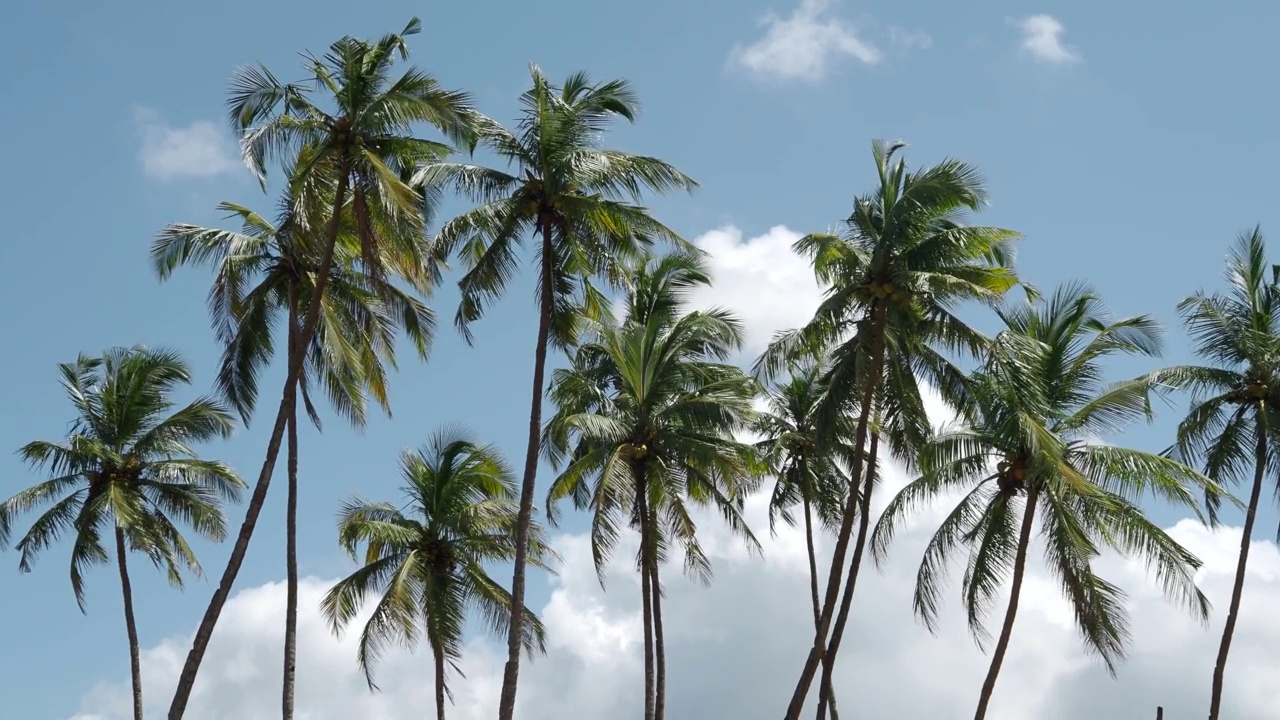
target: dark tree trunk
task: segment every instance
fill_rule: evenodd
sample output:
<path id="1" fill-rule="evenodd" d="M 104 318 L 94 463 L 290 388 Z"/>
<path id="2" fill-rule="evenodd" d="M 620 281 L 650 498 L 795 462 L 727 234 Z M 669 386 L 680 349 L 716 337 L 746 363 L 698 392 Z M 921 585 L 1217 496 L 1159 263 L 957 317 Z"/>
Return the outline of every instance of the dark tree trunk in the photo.
<path id="1" fill-rule="evenodd" d="M 127 551 L 123 529 L 117 526 L 115 532 L 116 550 L 122 589 L 124 614 L 129 647 L 133 705 L 133 715 L 136 720 L 143 720 L 143 700 L 139 642 L 136 625 L 131 585 L 127 568 Z"/>
<path id="2" fill-rule="evenodd" d="M 292 720 L 294 713 L 294 702 L 296 671 L 296 646 L 298 599 L 297 534 L 298 456 L 297 401 L 296 387 L 291 411 L 287 421 L 287 489 L 286 516 L 286 562 L 287 590 L 283 664 L 282 703 L 282 720 Z M 304 352 L 297 345 L 296 301 L 297 297 L 296 288 L 291 286 L 288 319 L 288 351 L 291 363 L 294 355 Z"/>
<path id="3" fill-rule="evenodd" d="M 810 590 L 815 632 L 819 629 L 821 610 L 817 569 L 810 495 L 812 488 L 806 488 L 802 496 L 802 502 L 804 518 L 804 528 L 810 579 Z M 824 697 L 830 697 L 831 711 L 832 720 L 839 720 L 835 707 L 834 691 L 828 686 Z M 820 709 L 819 720 L 823 720 L 825 716 Z"/>
<path id="4" fill-rule="evenodd" d="M 1033 485 L 1028 489 L 1024 514 L 1020 531 L 1013 570 L 1010 599 L 997 644 L 993 653 L 989 671 L 983 684 L 974 720 L 984 720 L 986 715 L 1002 663 L 1010 641 L 1018 606 L 1032 530 L 1038 492 Z"/>
<path id="5" fill-rule="evenodd" d="M 508 639 L 508 658 L 505 665 L 499 705 L 499 720 L 513 720 L 518 681 L 520 655 L 523 645 L 524 601 L 526 589 L 526 572 L 529 532 L 532 515 L 541 431 L 542 402 L 544 379 L 554 295 L 552 265 L 552 227 L 547 219 L 541 224 L 542 240 L 540 282 L 539 324 L 535 352 L 534 372 L 525 463 L 518 511 Z"/>
<path id="6" fill-rule="evenodd" d="M 651 530 L 647 499 L 647 490 L 642 477 L 637 477 L 636 506 L 640 531 L 640 555 L 644 644 L 644 683 L 645 687 L 644 714 L 645 720 L 655 720 L 655 664 L 653 619 L 654 619 L 652 575 L 649 571 L 649 559 L 651 552 Z"/>
<path id="7" fill-rule="evenodd" d="M 217 622 L 226 603 L 248 550 L 249 543 L 264 505 L 288 419 L 294 411 L 297 383 L 302 370 L 302 357 L 295 357 L 290 361 L 280 404 L 270 438 L 265 459 L 246 510 L 245 518 L 237 535 L 224 573 L 196 632 L 192 646 L 182 669 L 168 715 L 169 720 L 181 720 L 193 690 L 197 674 Z M 298 341 L 300 347 L 308 347 L 318 323 L 321 301 L 332 271 L 336 242 L 349 181 L 349 166 L 344 165 L 340 168 L 333 213 L 329 225 L 323 256 Z"/>
<path id="8" fill-rule="evenodd" d="M 831 638 L 823 659 L 823 674 L 819 702 L 818 719 L 822 720 L 829 699 L 834 707 L 834 699 L 831 695 L 832 691 L 832 674 L 842 638 L 849 616 L 861 563 L 864 554 L 870 521 L 870 504 L 876 471 L 879 437 L 873 434 L 870 438 L 868 462 L 864 475 L 860 504 L 860 511 L 858 531 L 840 608 L 832 632 Z"/>
<path id="9" fill-rule="evenodd" d="M 842 516 L 827 583 L 822 611 L 812 647 L 785 714 L 785 720 L 799 720 L 806 699 L 814 677 L 825 653 L 827 637 L 836 607 L 845 561 L 858 507 L 858 493 L 851 492 Z M 884 335 L 885 313 L 884 301 L 876 301 L 872 311 L 872 339 L 871 361 L 855 433 L 855 452 L 850 474 L 851 478 L 860 478 L 863 470 L 862 450 L 867 444 L 869 419 L 882 371 L 885 341 Z"/>
<path id="10" fill-rule="evenodd" d="M 1246 512 L 1234 582 L 1226 620 L 1212 678 L 1211 700 L 1209 720 L 1219 720 L 1226 665 L 1235 627 L 1238 620 L 1252 535 L 1267 463 L 1268 450 L 1267 443 L 1268 430 L 1261 407 L 1258 411 L 1258 422 L 1255 461 L 1255 475 Z"/>
<path id="11" fill-rule="evenodd" d="M 435 640 L 432 647 L 434 662 L 435 700 L 437 720 L 445 720 L 446 716 L 445 666 L 445 661 L 442 644 Z"/>
<path id="12" fill-rule="evenodd" d="M 662 590 L 659 578 L 658 560 L 653 535 L 651 528 L 649 557 L 650 589 L 652 600 L 654 639 L 654 649 L 656 673 L 654 713 L 654 720 L 665 720 L 665 682 L 666 678 L 665 651 L 661 604 Z"/>

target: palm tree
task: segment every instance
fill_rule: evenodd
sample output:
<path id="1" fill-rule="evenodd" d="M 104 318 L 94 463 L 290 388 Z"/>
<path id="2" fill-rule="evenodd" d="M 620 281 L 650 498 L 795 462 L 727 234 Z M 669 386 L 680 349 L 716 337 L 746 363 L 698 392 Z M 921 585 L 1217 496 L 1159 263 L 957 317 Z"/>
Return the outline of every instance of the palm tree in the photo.
<path id="1" fill-rule="evenodd" d="M 1016 284 L 1009 244 L 1017 234 L 1000 228 L 963 226 L 963 211 L 978 211 L 987 198 L 977 169 L 952 159 L 912 174 L 894 155 L 905 144 L 875 141 L 872 151 L 880 184 L 876 192 L 857 198 L 842 235 L 812 234 L 796 242 L 796 250 L 811 257 L 818 280 L 829 287 L 824 300 L 807 326 L 778 339 L 757 363 L 756 373 L 763 378 L 778 373 L 790 357 L 829 347 L 832 360 L 822 426 L 835 427 L 834 416 L 847 411 L 856 415 L 850 478 L 863 478 L 873 411 L 881 402 L 886 354 L 898 346 L 915 350 L 934 344 L 960 348 L 981 346 L 982 338 L 953 315 L 953 307 L 966 300 L 992 302 Z M 862 492 L 850 492 L 841 516 L 817 632 L 786 713 L 787 720 L 798 720 L 814 677 L 826 653 L 853 528 Z"/>
<path id="2" fill-rule="evenodd" d="M 679 237 L 639 205 L 643 189 L 659 192 L 696 187 L 693 181 L 669 164 L 657 159 L 599 147 L 599 137 L 614 119 L 633 121 L 640 106 L 630 84 L 621 79 L 596 84 L 584 73 L 571 74 L 559 89 L 552 85 L 537 67 L 531 67 L 532 87 L 522 95 L 523 116 L 514 132 L 476 115 L 478 143 L 508 163 L 511 172 L 457 163 L 429 163 L 414 179 L 426 188 L 452 187 L 481 205 L 447 222 L 437 234 L 437 254 L 446 258 L 458 249 L 467 270 L 459 282 L 462 297 L 455 324 L 470 341 L 469 324 L 482 316 L 489 302 L 502 295 L 519 265 L 518 248 L 528 236 L 536 239 L 538 324 L 528 436 L 520 500 L 520 522 L 512 585 L 513 605 L 499 714 L 500 720 L 512 720 L 518 679 L 526 578 L 525 539 L 533 512 L 547 349 L 572 347 L 582 306 L 592 310 L 605 302 L 588 280 L 599 275 L 616 284 L 621 281 L 620 263 L 634 259 L 657 238 L 683 244 Z"/>
<path id="3" fill-rule="evenodd" d="M 754 422 L 755 383 L 742 370 L 723 361 L 741 345 L 741 328 L 735 317 L 721 310 L 681 313 L 681 300 L 689 288 L 709 282 L 696 254 L 678 253 L 645 262 L 634 271 L 634 290 L 628 295 L 626 316 L 621 324 L 601 323 L 573 356 L 571 367 L 554 372 L 550 395 L 558 410 L 547 424 L 545 446 L 554 465 L 565 467 L 548 492 L 548 510 L 569 496 L 578 508 L 592 511 L 592 554 L 600 578 L 616 544 L 623 521 L 638 531 L 645 641 L 645 719 L 663 719 L 665 711 L 665 672 L 659 567 L 671 542 L 679 543 L 685 554 L 685 570 L 705 582 L 710 582 L 711 564 L 697 541 L 697 527 L 689 513 L 689 503 L 714 506 L 753 550 L 759 547 L 740 514 L 741 504 L 760 468 L 751 447 L 733 437 Z"/>
<path id="4" fill-rule="evenodd" d="M 163 281 L 183 264 L 207 264 L 217 268 L 209 303 L 215 329 L 224 349 L 218 381 L 219 390 L 248 425 L 258 397 L 257 378 L 273 357 L 277 321 L 284 314 L 287 363 L 297 351 L 298 324 L 315 286 L 315 247 L 304 224 L 296 217 L 294 201 L 287 195 L 280 201 L 279 220 L 274 223 L 245 207 L 225 202 L 218 207 L 242 222 L 239 232 L 176 223 L 165 227 L 152 247 L 154 269 Z M 426 306 L 391 283 L 375 281 L 353 269 L 361 247 L 347 215 L 316 330 L 313 334 L 287 421 L 286 579 L 287 591 L 282 708 L 285 719 L 293 716 L 295 675 L 298 580 L 296 540 L 298 442 L 297 433 L 297 392 L 317 429 L 322 426 L 309 392 L 309 378 L 318 378 L 336 410 L 358 427 L 364 424 L 369 395 L 390 415 L 384 362 L 394 368 L 394 330 L 399 324 L 425 359 L 436 320 Z M 382 261 L 423 291 L 429 290 L 428 277 L 414 269 L 426 266 L 419 258 L 391 257 Z"/>
<path id="5" fill-rule="evenodd" d="M 1059 287 L 1047 302 L 1006 307 L 999 314 L 1007 328 L 996 338 L 983 365 L 970 376 L 966 423 L 940 432 L 918 456 L 921 475 L 894 498 L 881 516 L 872 541 L 874 554 L 882 559 L 898 523 L 924 502 L 950 492 L 966 493 L 929 541 L 919 570 L 914 602 L 917 613 L 932 630 L 935 626 L 946 563 L 961 545 L 969 549 L 962 591 L 970 627 L 980 644 L 989 638 L 983 621 L 1007 577 L 1012 574 L 1010 598 L 974 718 L 984 718 L 1013 629 L 1034 525 L 1038 517 L 1047 565 L 1059 579 L 1087 648 L 1098 654 L 1112 673 L 1129 640 L 1123 590 L 1094 574 L 1092 563 L 1104 546 L 1147 562 L 1166 594 L 1184 603 L 1201 622 L 1207 619 L 1210 605 L 1193 581 L 1200 561 L 1145 517 L 1137 502 L 1148 495 L 1198 508 L 1191 486 L 1217 492 L 1211 481 L 1169 457 L 1106 444 L 1095 439 L 1151 415 L 1149 397 L 1154 383 L 1149 376 L 1107 385 L 1101 364 L 1113 355 L 1158 355 L 1161 331 L 1148 315 L 1111 320 L 1099 298 L 1081 284 Z"/>
<path id="6" fill-rule="evenodd" d="M 478 611 L 495 635 L 506 632 L 512 596 L 488 575 L 483 564 L 514 558 L 517 517 L 514 475 L 496 447 L 477 445 L 465 432 L 443 431 L 416 452 L 405 452 L 401 459 L 407 504 L 400 508 L 390 503 L 347 502 L 340 513 L 339 542 L 357 560 L 361 544 L 366 547 L 362 566 L 331 589 L 322 602 L 322 610 L 335 633 L 342 632 L 372 593 L 381 596 L 361 635 L 357 660 L 373 690 L 373 666 L 390 642 L 412 643 L 424 632 L 433 653 L 437 718 L 444 720 L 447 694 L 446 665 L 455 665 L 461 656 L 463 628 L 469 611 Z M 538 618 L 526 610 L 522 644 L 527 652 L 545 651 L 545 631 Z M 540 567 L 553 553 L 543 542 L 540 528 L 534 523 L 530 535 L 530 561 Z"/>
<path id="7" fill-rule="evenodd" d="M 1219 718 L 1226 662 L 1238 616 L 1254 524 L 1265 474 L 1277 465 L 1277 445 L 1273 440 L 1280 423 L 1280 296 L 1274 266 L 1269 271 L 1261 228 L 1241 236 L 1229 256 L 1227 266 L 1228 292 L 1214 295 L 1196 294 L 1178 305 L 1197 352 L 1213 365 L 1174 367 L 1154 373 L 1159 382 L 1192 390 L 1197 398 L 1178 430 L 1175 456 L 1190 462 L 1201 462 L 1205 475 L 1219 483 L 1236 482 L 1252 472 L 1253 480 L 1246 512 L 1232 595 L 1212 679 L 1210 720 Z M 1210 521 L 1216 524 L 1220 502 L 1212 493 L 1206 497 Z"/>
<path id="8" fill-rule="evenodd" d="M 447 155 L 448 146 L 412 136 L 415 122 L 435 125 L 455 139 L 466 136 L 467 100 L 465 94 L 443 90 L 432 77 L 412 67 L 394 80 L 391 75 L 396 55 L 407 60 L 406 36 L 418 33 L 421 24 L 415 17 L 400 34 L 387 34 L 375 43 L 347 36 L 335 42 L 321 59 L 308 55 L 304 65 L 310 77 L 308 84 L 282 84 L 266 67 L 242 68 L 233 79 L 229 107 L 232 125 L 240 135 L 245 160 L 264 182 L 267 158 L 280 155 L 291 170 L 289 185 L 300 222 L 317 229 L 323 224 L 313 289 L 296 335 L 299 347 L 309 347 L 318 323 L 323 299 L 331 277 L 348 196 L 361 248 L 361 270 L 374 279 L 386 272 L 380 260 L 387 256 L 412 256 L 414 249 L 400 246 L 419 242 L 412 232 L 381 232 L 386 225 L 424 229 L 423 195 L 404 181 L 413 166 Z M 170 720 L 182 718 L 209 640 L 241 566 L 265 499 L 303 368 L 303 353 L 292 357 L 264 462 L 224 573 L 197 630 L 169 711 Z M 313 100 L 313 87 L 329 95 L 331 110 L 327 111 Z M 323 201 L 328 216 L 307 211 Z M 378 248 L 396 243 L 396 250 L 387 254 Z"/>
<path id="9" fill-rule="evenodd" d="M 851 436 L 853 431 L 832 433 L 836 439 L 833 443 L 818 427 L 818 408 L 825 394 L 823 379 L 826 367 L 820 362 L 799 360 L 791 367 L 788 379 L 771 390 L 767 396 L 768 408 L 757 417 L 754 432 L 763 438 L 755 444 L 776 479 L 769 506 L 770 530 L 774 530 L 778 519 L 793 527 L 796 523 L 792 510 L 800 504 L 807 551 L 811 601 L 815 632 L 821 617 L 821 603 L 815 546 L 814 515 L 823 528 L 830 531 L 838 526 L 850 484 L 839 464 L 848 456 L 840 441 Z M 824 686 L 823 697 L 830 697 L 834 716 L 834 695 Z M 873 437 L 873 451 L 877 440 Z"/>
<path id="10" fill-rule="evenodd" d="M 108 563 L 111 556 L 103 543 L 103 532 L 113 532 L 129 646 L 134 718 L 141 719 L 143 711 L 139 646 L 126 553 L 130 550 L 144 554 L 156 567 L 164 570 L 171 585 L 181 588 L 183 569 L 198 577 L 202 568 L 174 521 L 185 522 L 200 536 L 220 542 L 226 535 L 226 524 L 220 503 L 237 500 L 243 483 L 226 464 L 199 459 L 189 445 L 231 434 L 234 419 L 217 400 L 201 397 L 176 410 L 170 395 L 178 386 L 191 384 L 191 373 L 185 362 L 171 350 L 114 348 L 95 358 L 82 355 L 74 362 L 59 365 L 63 386 L 77 413 L 65 441 L 33 441 L 20 450 L 23 459 L 37 468 L 48 468 L 52 478 L 18 493 L 0 505 L 0 547 L 8 544 L 14 517 L 42 505 L 51 504 L 18 542 L 21 571 L 30 572 L 39 553 L 70 532 L 74 537 L 70 567 L 71 585 L 81 611 L 86 611 L 83 572 L 93 565 Z"/>

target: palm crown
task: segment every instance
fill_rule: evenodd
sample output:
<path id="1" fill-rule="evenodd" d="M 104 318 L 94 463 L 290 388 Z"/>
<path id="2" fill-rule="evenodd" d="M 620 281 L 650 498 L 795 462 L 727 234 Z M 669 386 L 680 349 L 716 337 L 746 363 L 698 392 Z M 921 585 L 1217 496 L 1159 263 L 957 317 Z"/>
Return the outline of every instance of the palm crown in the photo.
<path id="1" fill-rule="evenodd" d="M 131 548 L 146 555 L 156 566 L 164 569 L 171 584 L 181 587 L 183 568 L 199 575 L 201 567 L 177 524 L 187 524 L 200 536 L 219 541 L 227 532 L 220 504 L 237 498 L 243 483 L 226 464 L 198 459 L 191 444 L 230 435 L 234 420 L 216 400 L 201 397 L 180 408 L 168 397 L 174 389 L 190 382 L 190 370 L 177 354 L 165 350 L 115 348 L 98 357 L 85 357 L 59 366 L 64 389 L 77 414 L 64 441 L 33 441 L 19 451 L 24 459 L 35 466 L 48 468 L 53 477 L 8 499 L 0 508 L 0 542 L 8 544 L 13 518 L 38 506 L 52 503 L 17 543 L 22 571 L 29 571 L 40 552 L 68 533 L 74 534 L 70 568 L 70 581 L 78 603 L 84 608 L 83 572 L 90 566 L 107 562 L 109 556 L 103 544 L 103 533 L 121 529 Z"/>
<path id="2" fill-rule="evenodd" d="M 361 635 L 358 660 L 372 687 L 373 665 L 390 641 L 412 642 L 422 632 L 444 660 L 453 665 L 461 656 L 464 621 L 469 611 L 476 610 L 494 633 L 506 634 L 511 596 L 484 569 L 487 562 L 508 562 L 514 557 L 516 512 L 514 475 L 495 447 L 478 445 L 462 431 L 443 431 L 418 450 L 403 453 L 401 463 L 406 503 L 402 506 L 351 500 L 340 511 L 339 543 L 364 565 L 328 592 L 321 607 L 336 632 L 353 620 L 367 596 L 382 594 Z M 527 652 L 544 649 L 545 631 L 539 620 L 526 610 L 524 639 Z M 540 566 L 553 555 L 535 525 L 531 538 L 531 561 Z"/>
<path id="3" fill-rule="evenodd" d="M 1097 297 L 1080 284 L 1059 288 L 1046 304 L 1008 306 L 999 314 L 1007 327 L 994 342 L 987 361 L 969 378 L 971 402 L 963 425 L 942 431 L 920 454 L 921 476 L 898 494 L 884 512 L 873 537 L 873 550 L 882 558 L 899 522 L 919 503 L 947 492 L 962 491 L 964 496 L 940 526 L 927 547 L 918 575 L 914 607 L 930 628 L 935 625 L 945 563 L 960 546 L 968 546 L 969 558 L 961 590 L 970 625 L 979 640 L 986 637 L 983 619 L 1011 570 L 1019 584 L 1034 516 L 1039 513 L 1046 562 L 1060 582 L 1088 648 L 1098 653 L 1110 670 L 1123 654 L 1128 637 L 1123 591 L 1095 574 L 1092 563 L 1105 546 L 1146 561 L 1167 593 L 1184 603 L 1202 620 L 1210 607 L 1192 577 L 1200 562 L 1143 515 L 1136 502 L 1149 494 L 1195 508 L 1193 488 L 1211 486 L 1200 474 L 1167 457 L 1097 442 L 1095 438 L 1150 415 L 1151 380 L 1146 377 L 1107 385 L 1101 362 L 1114 354 L 1156 355 L 1161 333 L 1148 316 L 1111 320 Z"/>

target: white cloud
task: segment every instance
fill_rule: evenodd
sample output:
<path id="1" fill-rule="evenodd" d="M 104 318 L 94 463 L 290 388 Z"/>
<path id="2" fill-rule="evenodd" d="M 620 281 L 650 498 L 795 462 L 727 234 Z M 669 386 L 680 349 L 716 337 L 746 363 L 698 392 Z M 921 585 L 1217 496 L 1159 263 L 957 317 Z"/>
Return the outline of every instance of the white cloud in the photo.
<path id="1" fill-rule="evenodd" d="M 1128 590 L 1135 644 L 1116 681 L 1083 652 L 1056 583 L 1037 562 L 1031 565 L 1012 642 L 993 703 L 992 720 L 1077 720 L 1084 717 L 1148 717 L 1158 703 L 1174 718 L 1202 714 L 1239 540 L 1238 528 L 1214 532 L 1184 520 L 1170 532 L 1207 562 L 1199 581 L 1219 610 L 1210 629 L 1201 627 L 1163 599 L 1143 566 L 1108 556 L 1098 562 L 1102 573 Z M 751 558 L 714 516 L 697 517 L 718 577 L 706 590 L 666 569 L 664 610 L 669 662 L 669 705 L 673 717 L 774 718 L 785 704 L 811 635 L 803 541 L 798 531 L 783 527 L 775 538 L 765 537 L 765 494 L 748 499 L 746 514 L 766 545 L 765 559 Z M 956 596 L 937 637 L 932 637 L 911 618 L 910 593 L 923 541 L 947 507 L 928 509 L 909 524 L 885 569 L 865 569 L 836 678 L 837 697 L 856 699 L 860 717 L 911 720 L 958 717 L 971 708 L 986 669 L 986 659 L 969 639 Z M 519 717 L 527 719 L 626 717 L 635 713 L 642 690 L 638 583 L 627 559 L 634 546 L 620 546 L 605 594 L 596 581 L 585 536 L 561 534 L 553 542 L 566 561 L 549 602 L 540 611 L 551 633 L 550 653 L 522 669 Z M 430 706 L 429 659 L 425 652 L 391 651 L 378 669 L 381 693 L 369 693 L 355 665 L 354 632 L 335 640 L 325 628 L 315 607 L 330 581 L 309 578 L 301 586 L 298 718 L 321 720 L 355 717 L 412 718 Z M 202 671 L 188 717 L 194 720 L 234 717 L 249 720 L 272 717 L 277 700 L 284 591 L 278 583 L 239 592 L 227 606 Z M 1280 555 L 1272 542 L 1256 542 L 1227 679 L 1225 717 L 1241 720 L 1270 719 L 1280 696 L 1280 659 L 1272 650 L 1280 639 L 1280 624 L 1268 610 L 1280 601 Z M 500 644 L 479 637 L 468 642 L 450 716 L 461 720 L 488 718 L 494 713 L 501 672 Z M 149 713 L 161 713 L 188 645 L 181 637 L 143 651 Z M 113 720 L 129 716 L 127 682 L 103 683 L 85 696 L 79 720 Z M 888 484 L 900 488 L 904 477 L 895 471 Z"/>
<path id="2" fill-rule="evenodd" d="M 928 49 L 932 47 L 933 41 L 931 36 L 922 30 L 907 30 L 903 28 L 894 26 L 889 28 L 889 38 L 892 43 L 905 50 L 922 49 Z"/>
<path id="3" fill-rule="evenodd" d="M 1047 14 L 1038 14 L 1019 20 L 1016 24 L 1023 36 L 1021 44 L 1022 49 L 1030 54 L 1036 61 L 1062 65 L 1080 63 L 1083 59 L 1075 47 L 1063 43 L 1065 28 L 1059 20 Z"/>
<path id="4" fill-rule="evenodd" d="M 746 325 L 746 352 L 753 357 L 765 348 L 775 331 L 799 327 L 809 320 L 820 303 L 822 295 L 808 260 L 792 251 L 791 247 L 802 235 L 781 225 L 770 228 L 765 234 L 745 239 L 741 230 L 731 225 L 704 233 L 693 242 L 708 253 L 714 286 L 696 291 L 691 298 L 693 306 L 703 308 L 713 305 L 733 310 Z"/>
<path id="5" fill-rule="evenodd" d="M 730 52 L 729 63 L 740 67 L 759 78 L 815 82 L 822 79 L 836 60 L 851 57 L 865 64 L 876 64 L 882 60 L 884 54 L 876 46 L 860 37 L 855 28 L 827 15 L 831 0 L 801 0 L 800 5 L 785 19 L 771 13 L 760 22 L 766 28 L 764 36 L 747 46 L 736 45 Z"/>
<path id="6" fill-rule="evenodd" d="M 165 123 L 153 109 L 139 107 L 134 113 L 141 140 L 138 158 L 145 175 L 161 181 L 186 178 L 208 178 L 232 172 L 241 166 L 232 155 L 231 144 L 216 124 L 205 120 L 196 120 L 184 127 L 175 127 Z"/>

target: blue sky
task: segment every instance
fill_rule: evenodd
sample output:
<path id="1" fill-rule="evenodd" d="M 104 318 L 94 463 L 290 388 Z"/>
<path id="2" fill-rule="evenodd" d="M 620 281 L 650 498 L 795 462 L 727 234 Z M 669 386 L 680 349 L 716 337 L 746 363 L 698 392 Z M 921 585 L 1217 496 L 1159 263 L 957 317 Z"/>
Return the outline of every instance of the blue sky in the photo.
<path id="1" fill-rule="evenodd" d="M 955 155 L 977 164 L 987 176 L 993 201 L 983 221 L 1023 231 L 1020 272 L 1043 288 L 1068 279 L 1088 278 L 1121 314 L 1154 313 L 1171 329 L 1165 363 L 1189 360 L 1172 307 L 1196 288 L 1217 286 L 1224 253 L 1236 234 L 1256 223 L 1275 228 L 1275 92 L 1257 83 L 1257 70 L 1280 62 L 1271 34 L 1280 10 L 1256 0 L 1218 8 L 1082 2 L 1036 5 L 1000 0 L 980 4 L 726 0 L 626 4 L 563 0 L 534 3 L 336 3 L 167 3 L 136 1 L 69 10 L 67 5 L 28 2 L 9 9 L 0 31 L 0 156 L 8 170 L 0 198 L 10 222 L 0 246 L 0 306 L 5 307 L 4 413 L 0 415 L 0 449 L 62 434 L 69 416 L 55 377 L 55 364 L 112 345 L 139 343 L 177 347 L 195 364 L 198 392 L 209 386 L 217 356 L 203 306 L 207 274 L 188 270 L 161 286 L 146 263 L 150 240 L 166 222 L 220 223 L 214 205 L 225 199 L 268 210 L 274 206 L 239 165 L 222 115 L 226 81 L 238 64 L 262 61 L 286 79 L 296 75 L 298 51 L 320 50 L 341 35 L 376 36 L 421 15 L 425 31 L 412 40 L 413 62 L 452 87 L 471 89 L 482 112 L 511 121 L 531 61 L 556 78 L 578 69 L 633 81 L 646 107 L 638 124 L 611 135 L 613 145 L 668 158 L 702 183 L 695 195 L 654 200 L 658 215 L 690 239 L 730 225 L 750 239 L 781 225 L 798 232 L 825 229 L 845 216 L 852 196 L 871 187 L 869 140 L 904 138 L 915 166 Z M 444 423 L 463 422 L 520 458 L 535 324 L 529 283 L 519 283 L 477 328 L 476 348 L 468 349 L 448 327 L 457 296 L 445 286 L 432 301 L 443 321 L 436 352 L 425 367 L 406 354 L 393 385 L 395 421 L 375 420 L 359 435 L 335 422 L 302 436 L 301 572 L 331 578 L 348 566 L 334 544 L 333 513 L 349 492 L 388 498 L 397 484 L 395 456 Z M 0 664 L 0 693 L 12 718 L 62 718 L 74 713 L 90 685 L 126 674 L 117 582 L 109 567 L 91 576 L 88 617 L 78 614 L 67 582 L 65 548 L 54 548 L 29 576 L 7 575 L 0 603 L 9 652 Z M 142 644 L 190 631 L 209 598 L 210 583 L 194 582 L 180 595 L 135 562 Z M 274 490 L 238 585 L 247 588 L 283 577 L 283 502 Z M 206 452 L 255 477 L 270 420 L 262 417 Z M 12 456 L 0 453 L 5 495 L 38 479 Z M 1154 427 L 1132 431 L 1125 441 L 1154 449 L 1164 447 L 1175 413 Z M 200 547 L 208 574 L 220 573 L 226 549 Z M 1142 372 L 1151 362 L 1117 365 L 1117 374 Z"/>

